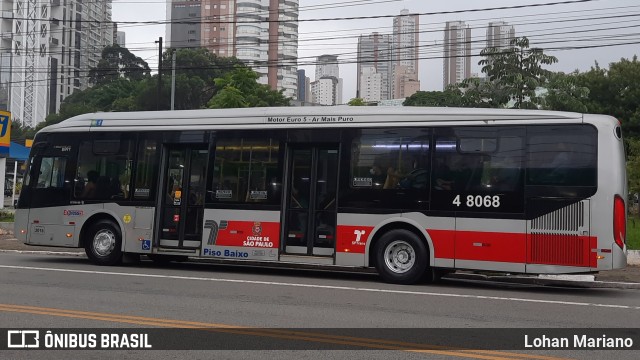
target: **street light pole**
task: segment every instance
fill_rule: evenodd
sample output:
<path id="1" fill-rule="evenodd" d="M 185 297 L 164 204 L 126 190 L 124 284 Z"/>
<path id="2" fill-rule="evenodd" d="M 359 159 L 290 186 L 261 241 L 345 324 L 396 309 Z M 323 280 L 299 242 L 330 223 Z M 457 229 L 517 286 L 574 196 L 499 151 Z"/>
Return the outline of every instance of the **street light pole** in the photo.
<path id="1" fill-rule="evenodd" d="M 159 51 L 158 72 L 158 79 L 157 100 L 157 110 L 159 110 L 160 106 L 161 96 L 162 82 L 161 78 L 162 60 L 162 37 L 159 37 L 159 41 L 154 42 L 159 44 Z"/>
<path id="2" fill-rule="evenodd" d="M 172 59 L 172 72 L 171 93 L 171 110 L 174 110 L 175 97 L 175 93 L 176 63 L 176 49 L 173 50 Z"/>

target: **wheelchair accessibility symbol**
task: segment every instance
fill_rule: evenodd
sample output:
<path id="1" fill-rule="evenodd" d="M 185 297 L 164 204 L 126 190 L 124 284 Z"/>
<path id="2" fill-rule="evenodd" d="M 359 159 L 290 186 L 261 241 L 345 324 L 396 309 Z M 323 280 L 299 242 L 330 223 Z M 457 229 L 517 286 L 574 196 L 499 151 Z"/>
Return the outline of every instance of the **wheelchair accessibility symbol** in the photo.
<path id="1" fill-rule="evenodd" d="M 142 250 L 150 250 L 151 246 L 151 240 L 142 240 Z"/>

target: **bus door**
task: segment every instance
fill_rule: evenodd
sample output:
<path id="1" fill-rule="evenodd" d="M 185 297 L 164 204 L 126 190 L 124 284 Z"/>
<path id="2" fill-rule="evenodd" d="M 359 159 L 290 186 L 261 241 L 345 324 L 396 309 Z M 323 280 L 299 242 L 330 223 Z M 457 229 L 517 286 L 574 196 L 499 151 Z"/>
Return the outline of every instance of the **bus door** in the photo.
<path id="1" fill-rule="evenodd" d="M 202 221 L 204 210 L 204 202 L 206 178 L 206 171 L 208 159 L 208 145 L 204 144 L 190 145 L 169 145 L 165 149 L 163 184 L 163 193 L 161 193 L 160 211 L 161 215 L 159 232 L 160 247 L 167 248 L 178 248 L 195 249 L 200 247 L 202 235 Z"/>
<path id="2" fill-rule="evenodd" d="M 288 254 L 323 256 L 333 256 L 335 249 L 336 219 L 336 201 L 338 177 L 339 144 L 323 144 L 321 145 L 297 145 L 290 148 L 288 160 L 289 173 L 287 178 L 286 215 L 284 229 L 285 243 L 284 252 Z"/>

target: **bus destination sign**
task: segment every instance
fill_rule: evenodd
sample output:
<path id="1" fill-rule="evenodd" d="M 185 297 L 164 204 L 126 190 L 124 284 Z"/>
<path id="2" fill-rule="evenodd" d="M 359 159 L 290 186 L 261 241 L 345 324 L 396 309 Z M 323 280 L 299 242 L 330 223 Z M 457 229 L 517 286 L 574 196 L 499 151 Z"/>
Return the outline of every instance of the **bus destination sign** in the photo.
<path id="1" fill-rule="evenodd" d="M 346 123 L 354 121 L 354 117 L 340 116 L 289 116 L 287 117 L 267 117 L 266 123 L 284 124 L 299 123 Z"/>

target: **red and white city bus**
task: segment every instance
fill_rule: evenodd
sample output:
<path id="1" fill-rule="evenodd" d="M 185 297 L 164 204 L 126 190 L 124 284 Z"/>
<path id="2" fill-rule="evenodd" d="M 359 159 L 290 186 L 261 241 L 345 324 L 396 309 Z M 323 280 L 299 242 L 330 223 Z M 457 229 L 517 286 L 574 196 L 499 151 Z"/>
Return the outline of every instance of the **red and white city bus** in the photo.
<path id="1" fill-rule="evenodd" d="M 100 266 L 118 263 L 124 254 L 144 254 L 159 261 L 190 257 L 376 268 L 386 282 L 407 283 L 457 269 L 489 270 L 514 273 L 585 273 L 625 267 L 626 263 L 625 231 L 627 188 L 624 154 L 620 123 L 610 116 L 526 110 L 382 107 L 282 108 L 100 113 L 81 115 L 41 130 L 35 139 L 16 212 L 16 233 L 25 244 L 85 248 L 89 259 Z"/>

